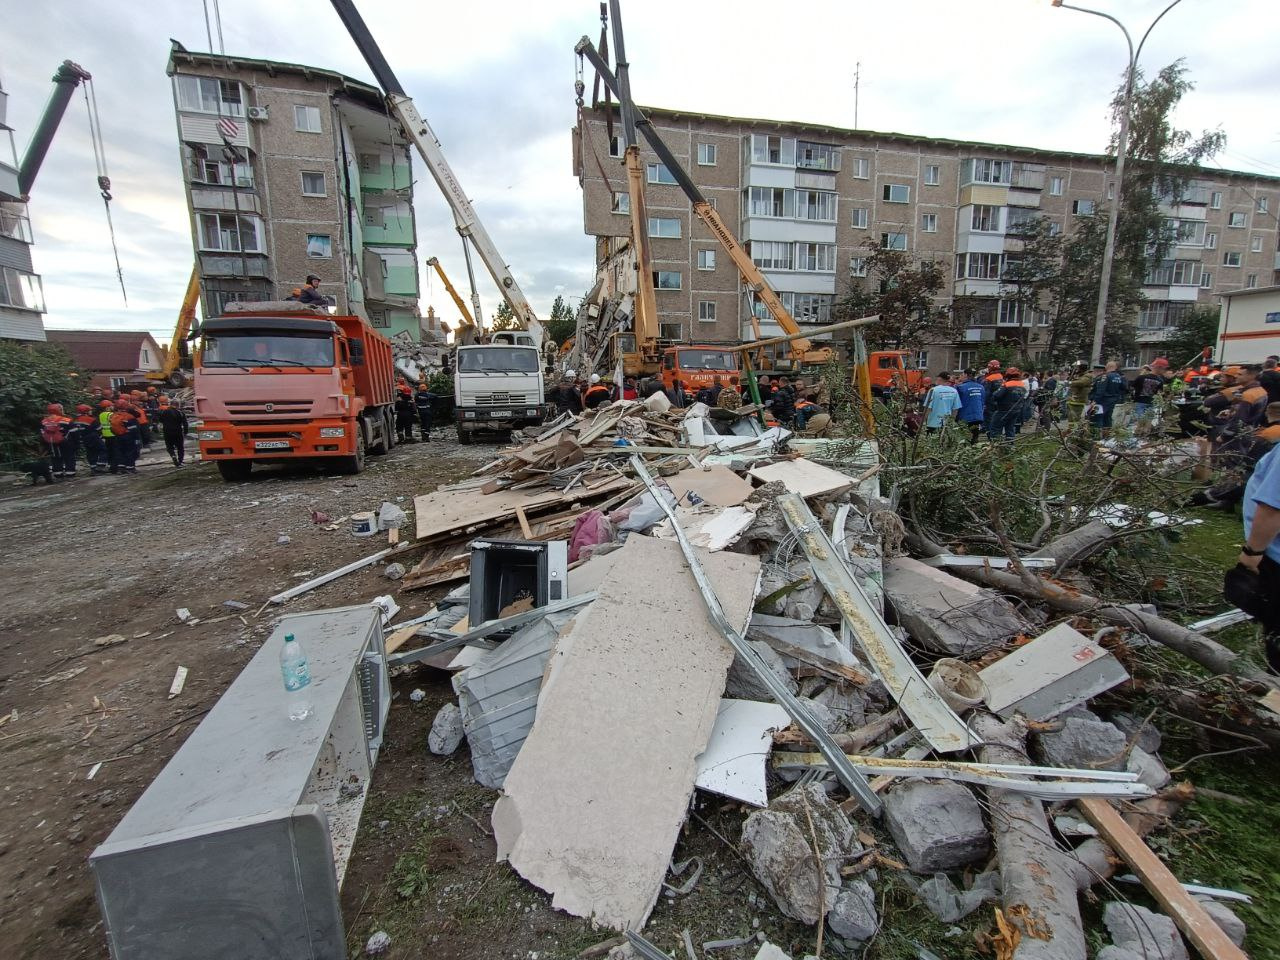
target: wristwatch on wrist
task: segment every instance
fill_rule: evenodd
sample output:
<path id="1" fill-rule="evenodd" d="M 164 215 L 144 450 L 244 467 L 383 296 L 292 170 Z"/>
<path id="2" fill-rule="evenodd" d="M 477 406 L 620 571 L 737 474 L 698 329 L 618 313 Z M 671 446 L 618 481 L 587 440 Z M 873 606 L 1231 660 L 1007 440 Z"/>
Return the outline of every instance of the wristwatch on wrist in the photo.
<path id="1" fill-rule="evenodd" d="M 1267 549 L 1253 550 L 1247 543 L 1242 545 L 1241 551 L 1243 555 L 1251 557 L 1258 557 L 1264 555 Z"/>

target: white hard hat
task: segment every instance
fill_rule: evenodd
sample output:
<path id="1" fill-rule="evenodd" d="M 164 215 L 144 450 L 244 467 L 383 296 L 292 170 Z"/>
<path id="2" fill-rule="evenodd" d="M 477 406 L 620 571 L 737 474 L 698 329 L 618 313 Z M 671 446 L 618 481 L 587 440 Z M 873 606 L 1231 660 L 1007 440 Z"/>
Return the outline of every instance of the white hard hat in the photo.
<path id="1" fill-rule="evenodd" d="M 600 382 L 600 375 L 593 373 L 590 377 L 590 382 L 593 384 Z"/>

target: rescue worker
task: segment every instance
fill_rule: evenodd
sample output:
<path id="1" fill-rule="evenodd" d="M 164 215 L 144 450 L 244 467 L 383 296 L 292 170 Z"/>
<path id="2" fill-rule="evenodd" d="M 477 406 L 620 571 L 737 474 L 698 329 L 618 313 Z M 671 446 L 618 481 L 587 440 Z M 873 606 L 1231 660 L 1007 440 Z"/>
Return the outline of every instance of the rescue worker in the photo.
<path id="1" fill-rule="evenodd" d="M 993 413 L 992 398 L 1003 382 L 1005 376 L 1001 371 L 1001 362 L 997 359 L 990 359 L 981 382 L 984 388 L 984 430 L 988 436 L 993 436 L 992 421 Z"/>
<path id="2" fill-rule="evenodd" d="M 416 443 L 417 441 L 413 434 L 413 424 L 417 414 L 417 408 L 414 401 L 412 389 L 406 383 L 400 382 L 398 389 L 397 397 L 394 405 L 397 437 L 399 443 Z"/>
<path id="3" fill-rule="evenodd" d="M 1074 369 L 1074 374 L 1068 383 L 1067 394 L 1067 410 L 1069 422 L 1076 422 L 1080 420 L 1088 403 L 1089 397 L 1094 381 L 1094 377 L 1083 362 L 1078 362 Z"/>
<path id="4" fill-rule="evenodd" d="M 104 462 L 110 473 L 117 473 L 119 466 L 119 456 L 117 440 L 112 430 L 110 421 L 114 408 L 114 401 L 103 398 L 98 404 L 97 420 L 99 433 L 103 444 Z"/>
<path id="5" fill-rule="evenodd" d="M 775 419 L 781 424 L 789 426 L 795 418 L 796 400 L 796 395 L 789 379 L 785 376 L 777 378 L 775 388 L 772 394 L 771 407 Z"/>
<path id="6" fill-rule="evenodd" d="M 152 442 L 151 419 L 148 415 L 146 403 L 146 394 L 138 390 L 134 390 L 128 395 L 133 408 L 133 415 L 137 418 L 139 443 L 138 456 L 141 457 L 142 447 L 150 446 Z"/>
<path id="7" fill-rule="evenodd" d="M 1113 423 L 1114 408 L 1123 401 L 1128 391 L 1124 378 L 1118 371 L 1118 362 L 1109 360 L 1094 381 L 1089 394 L 1089 399 L 1095 410 L 1090 420 L 1095 428 L 1108 435 Z M 1095 371 L 1102 365 L 1094 364 Z"/>
<path id="8" fill-rule="evenodd" d="M 739 389 L 739 381 L 737 377 L 731 377 L 729 385 L 722 389 L 717 398 L 716 405 L 723 409 L 736 410 L 743 405 L 742 395 Z"/>
<path id="9" fill-rule="evenodd" d="M 185 459 L 185 443 L 189 430 L 188 420 L 178 406 L 171 403 L 167 396 L 161 396 L 158 401 L 158 411 L 156 419 L 161 428 L 167 453 L 177 468 L 183 466 Z"/>
<path id="10" fill-rule="evenodd" d="M 85 451 L 87 462 L 92 474 L 106 473 L 107 466 L 106 453 L 98 418 L 89 404 L 81 404 L 76 407 L 75 422 L 78 426 L 78 438 Z"/>
<path id="11" fill-rule="evenodd" d="M 113 467 L 110 472 L 121 472 L 129 474 L 137 474 L 136 463 L 141 448 L 139 414 L 137 407 L 129 400 L 123 397 L 116 401 L 114 412 L 110 415 L 109 425 L 116 442 L 118 466 L 118 470 Z"/>
<path id="12" fill-rule="evenodd" d="M 433 407 L 436 395 L 432 393 L 428 384 L 424 380 L 419 386 L 414 398 L 414 403 L 419 419 L 419 424 L 423 442 L 430 442 L 431 438 L 430 434 L 433 427 Z"/>
<path id="13" fill-rule="evenodd" d="M 576 384 L 576 371 L 572 369 L 567 369 L 552 396 L 559 416 L 567 412 L 577 415 L 582 413 L 583 409 L 582 397 Z"/>
<path id="14" fill-rule="evenodd" d="M 983 383 L 977 379 L 977 371 L 960 371 L 960 378 L 955 388 L 959 396 L 960 407 L 956 417 L 967 426 L 970 432 L 970 443 L 976 444 L 982 431 L 985 417 L 985 389 Z"/>
<path id="15" fill-rule="evenodd" d="M 586 409 L 595 409 L 603 404 L 608 403 L 610 398 L 609 388 L 602 383 L 599 375 L 594 373 L 590 377 L 590 384 L 582 397 L 582 401 Z"/>
<path id="16" fill-rule="evenodd" d="M 65 415 L 62 404 L 54 402 L 47 405 L 46 414 L 40 425 L 40 439 L 50 458 L 54 479 L 74 479 L 76 475 L 76 441 L 72 426 L 72 419 Z"/>
<path id="17" fill-rule="evenodd" d="M 308 275 L 305 284 L 300 290 L 297 297 L 298 301 L 302 303 L 320 307 L 327 310 L 329 305 L 327 297 L 318 291 L 321 281 L 317 275 Z"/>
<path id="18" fill-rule="evenodd" d="M 713 383 L 698 390 L 695 397 L 696 402 L 700 402 L 710 406 L 716 406 L 718 402 L 719 393 L 723 390 L 723 383 L 720 377 L 713 378 Z"/>
<path id="19" fill-rule="evenodd" d="M 1006 440 L 1011 441 L 1016 438 L 1023 420 L 1023 408 L 1027 401 L 1028 391 L 1026 381 L 1022 379 L 1020 369 L 1011 366 L 1006 371 L 1000 385 L 993 393 L 991 399 L 992 415 L 988 432 L 989 439 L 994 440 L 1001 436 Z"/>

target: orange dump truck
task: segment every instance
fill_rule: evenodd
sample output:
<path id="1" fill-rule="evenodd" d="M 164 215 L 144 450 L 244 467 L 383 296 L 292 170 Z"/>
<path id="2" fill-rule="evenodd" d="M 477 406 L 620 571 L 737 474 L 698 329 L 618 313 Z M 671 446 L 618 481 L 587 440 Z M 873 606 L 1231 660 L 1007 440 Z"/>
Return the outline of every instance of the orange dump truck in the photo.
<path id="1" fill-rule="evenodd" d="M 302 460 L 331 465 L 349 474 L 362 471 L 367 454 L 384 454 L 395 442 L 393 399 L 395 376 L 390 342 L 359 316 L 331 316 L 293 302 L 230 304 L 227 315 L 205 321 L 201 329 L 201 347 L 195 366 L 195 416 L 202 422 L 198 435 L 201 458 L 215 462 L 225 481 L 246 479 L 255 463 L 275 463 Z"/>

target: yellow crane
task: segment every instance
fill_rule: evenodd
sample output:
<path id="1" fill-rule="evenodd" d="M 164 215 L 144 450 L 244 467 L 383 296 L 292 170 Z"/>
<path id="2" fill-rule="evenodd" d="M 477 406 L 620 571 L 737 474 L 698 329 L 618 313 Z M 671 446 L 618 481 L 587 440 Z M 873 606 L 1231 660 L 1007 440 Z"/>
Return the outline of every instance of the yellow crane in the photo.
<path id="1" fill-rule="evenodd" d="M 181 357 L 181 343 L 186 340 L 194 325 L 196 309 L 200 295 L 200 279 L 197 265 L 193 267 L 180 308 L 174 332 L 160 370 L 145 373 L 146 380 L 163 381 L 176 388 L 183 386 L 186 379 L 180 369 Z"/>
<path id="2" fill-rule="evenodd" d="M 426 265 L 435 269 L 446 290 L 453 300 L 461 315 L 463 323 L 454 331 L 456 343 L 462 345 L 473 343 L 479 331 L 474 317 L 468 308 L 465 302 L 451 282 L 439 261 L 435 256 L 425 260 Z"/>

